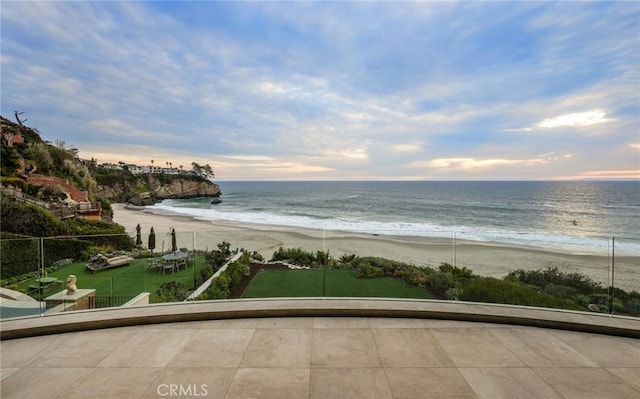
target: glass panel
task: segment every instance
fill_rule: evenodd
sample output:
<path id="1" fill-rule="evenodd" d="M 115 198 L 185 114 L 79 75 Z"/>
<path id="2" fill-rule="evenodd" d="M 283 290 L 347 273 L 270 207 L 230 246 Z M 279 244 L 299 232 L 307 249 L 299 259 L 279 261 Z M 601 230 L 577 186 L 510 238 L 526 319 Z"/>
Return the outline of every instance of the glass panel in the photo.
<path id="1" fill-rule="evenodd" d="M 600 239 L 577 237 L 558 245 L 556 237 L 536 234 L 518 234 L 447 232 L 424 233 L 417 237 L 415 231 L 384 231 L 365 233 L 280 228 L 273 230 L 228 227 L 208 231 L 188 232 L 156 231 L 150 242 L 150 231 L 130 234 L 34 239 L 2 239 L 0 249 L 2 260 L 2 286 L 30 296 L 29 305 L 3 302 L 2 318 L 89 308 L 121 306 L 143 292 L 149 293 L 148 303 L 179 302 L 192 298 L 204 299 L 290 297 L 391 297 L 490 302 L 558 308 L 640 317 L 640 239 Z M 75 275 L 78 290 L 96 290 L 90 301 L 80 304 L 66 291 L 67 279 Z"/>
<path id="2" fill-rule="evenodd" d="M 640 317 L 640 239 L 624 238 L 614 237 L 611 241 L 611 261 L 610 267 L 611 285 L 613 288 L 610 292 L 611 297 L 610 300 L 611 306 L 610 310 L 613 314 Z"/>
<path id="3" fill-rule="evenodd" d="M 474 274 L 494 278 L 494 280 L 478 281 L 464 287 L 460 296 L 462 300 L 485 302 L 508 303 L 520 305 L 560 308 L 583 311 L 607 312 L 608 306 L 607 288 L 609 284 L 610 249 L 609 240 L 601 238 L 572 237 L 537 234 L 504 234 L 488 232 L 480 234 L 476 232 L 472 234 L 456 232 L 456 266 L 469 268 Z"/>
<path id="4" fill-rule="evenodd" d="M 0 269 L 2 292 L 2 299 L 0 303 L 0 315 L 1 319 L 36 315 L 43 313 L 46 309 L 46 305 L 42 300 L 49 288 L 45 282 L 41 283 L 39 279 L 44 276 L 41 269 L 41 263 L 40 250 L 41 240 L 37 238 L 24 239 L 20 238 L 12 239 L 0 239 Z"/>
<path id="5" fill-rule="evenodd" d="M 45 267 L 45 274 L 55 288 L 49 292 L 44 299 L 50 312 L 72 311 L 107 306 L 121 300 L 124 296 L 132 297 L 144 290 L 144 283 L 141 271 L 140 251 L 135 248 L 134 240 L 126 234 L 112 234 L 110 235 L 94 235 L 47 238 L 43 240 L 43 255 Z"/>

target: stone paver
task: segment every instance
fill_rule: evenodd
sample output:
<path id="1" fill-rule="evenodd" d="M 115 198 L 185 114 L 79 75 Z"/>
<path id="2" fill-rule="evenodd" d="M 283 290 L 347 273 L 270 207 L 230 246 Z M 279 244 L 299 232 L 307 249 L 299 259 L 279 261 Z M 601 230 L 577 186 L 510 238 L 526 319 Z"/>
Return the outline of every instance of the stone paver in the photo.
<path id="1" fill-rule="evenodd" d="M 440 344 L 429 330 L 412 328 L 404 329 L 397 329 L 388 328 L 384 329 L 373 329 L 374 338 L 381 358 L 384 366 L 388 368 L 391 367 L 454 367 L 450 358 L 443 350 Z"/>
<path id="2" fill-rule="evenodd" d="M 392 399 L 391 392 L 386 378 L 384 369 L 380 368 L 328 368 L 326 369 L 314 369 L 311 374 L 310 389 L 310 398 L 315 399 L 333 398 L 354 399 L 370 399 L 368 398 Z"/>
<path id="3" fill-rule="evenodd" d="M 566 399 L 596 399 L 600 398 L 615 399 L 619 399 L 636 398 L 640 397 L 640 392 L 624 382 L 624 381 L 606 370 L 599 368 L 546 368 L 535 370 L 546 382 L 552 386 Z"/>
<path id="4" fill-rule="evenodd" d="M 491 330 L 491 333 L 496 336 L 499 340 L 530 367 L 595 367 L 598 365 L 577 351 L 573 348 L 557 338 L 546 330 L 531 328 L 515 328 L 511 329 L 501 329 Z"/>
<path id="5" fill-rule="evenodd" d="M 454 398 L 640 398 L 640 340 L 629 338 L 529 327 L 464 321 L 399 318 L 335 317 L 278 317 L 169 323 L 76 332 L 0 341 L 0 398 L 161 398 L 165 397 L 236 398 L 414 398 L 421 397 Z"/>
<path id="6" fill-rule="evenodd" d="M 242 368 L 237 371 L 226 397 L 229 399 L 251 399 L 256 398 L 271 399 L 294 398 L 305 398 L 309 396 L 309 388 L 310 372 L 309 368 L 301 369 L 261 368 Z"/>
<path id="7" fill-rule="evenodd" d="M 240 366 L 247 368 L 266 368 L 270 367 L 279 368 L 309 368 L 311 352 L 311 329 L 256 329 L 253 334 L 251 341 L 245 353 Z"/>
<path id="8" fill-rule="evenodd" d="M 489 329 L 476 329 L 471 331 L 467 328 L 443 328 L 441 329 L 433 329 L 432 333 L 437 339 L 447 354 L 452 360 L 457 367 L 523 367 L 526 365 L 520 359 L 493 335 Z"/>
<path id="9" fill-rule="evenodd" d="M 370 329 L 353 329 L 347 328 L 345 329 L 315 329 L 313 333 L 313 338 L 311 367 L 344 368 L 383 367 Z"/>
<path id="10" fill-rule="evenodd" d="M 192 337 L 189 341 L 177 355 L 173 359 L 169 364 L 169 367 L 238 367 L 247 348 L 254 332 L 254 329 L 199 329 Z M 211 351 L 212 347 L 216 348 L 215 352 Z"/>
<path id="11" fill-rule="evenodd" d="M 494 368 L 460 368 L 460 372 L 476 393 L 480 399 L 512 398 L 527 399 L 563 399 L 555 390 L 530 368 Z"/>
<path id="12" fill-rule="evenodd" d="M 431 398 L 456 399 L 477 398 L 477 396 L 457 368 L 391 368 L 386 370 L 387 377 L 394 397 L 396 399 Z"/>

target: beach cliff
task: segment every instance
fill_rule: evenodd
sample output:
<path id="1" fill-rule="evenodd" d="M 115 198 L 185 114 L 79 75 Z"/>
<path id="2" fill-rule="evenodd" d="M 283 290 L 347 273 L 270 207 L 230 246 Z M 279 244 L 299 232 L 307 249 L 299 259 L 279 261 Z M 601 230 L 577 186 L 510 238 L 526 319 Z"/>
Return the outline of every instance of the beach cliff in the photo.
<path id="1" fill-rule="evenodd" d="M 96 196 L 108 199 L 113 202 L 124 202 L 136 205 L 150 205 L 165 199 L 181 199 L 201 197 L 219 197 L 221 193 L 219 186 L 206 179 L 197 179 L 185 177 L 172 177 L 148 174 L 139 176 L 134 179 L 121 179 L 110 182 L 107 184 L 98 184 L 94 192 Z"/>

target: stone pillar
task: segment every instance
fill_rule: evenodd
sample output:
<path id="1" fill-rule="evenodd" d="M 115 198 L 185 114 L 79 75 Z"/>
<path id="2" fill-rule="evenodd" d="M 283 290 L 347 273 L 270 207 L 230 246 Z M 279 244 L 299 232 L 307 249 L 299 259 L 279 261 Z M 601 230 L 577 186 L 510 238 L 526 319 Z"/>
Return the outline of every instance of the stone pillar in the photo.
<path id="1" fill-rule="evenodd" d="M 46 298 L 45 301 L 48 307 L 54 307 L 65 303 L 65 310 L 77 310 L 90 309 L 90 298 L 95 296 L 95 289 L 79 289 L 71 295 L 67 295 L 67 289 Z"/>

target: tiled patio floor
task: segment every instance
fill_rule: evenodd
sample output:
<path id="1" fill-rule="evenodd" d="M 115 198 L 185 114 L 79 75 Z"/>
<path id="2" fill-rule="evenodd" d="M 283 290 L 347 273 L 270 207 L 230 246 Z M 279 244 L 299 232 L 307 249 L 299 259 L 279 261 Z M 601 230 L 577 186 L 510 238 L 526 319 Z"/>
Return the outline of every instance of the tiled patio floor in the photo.
<path id="1" fill-rule="evenodd" d="M 200 321 L 102 329 L 0 341 L 1 381 L 1 398 L 156 398 L 179 397 L 217 398 L 490 398 L 640 398 L 640 340 L 636 339 L 531 327 L 447 320 L 351 317 L 291 317 Z"/>

